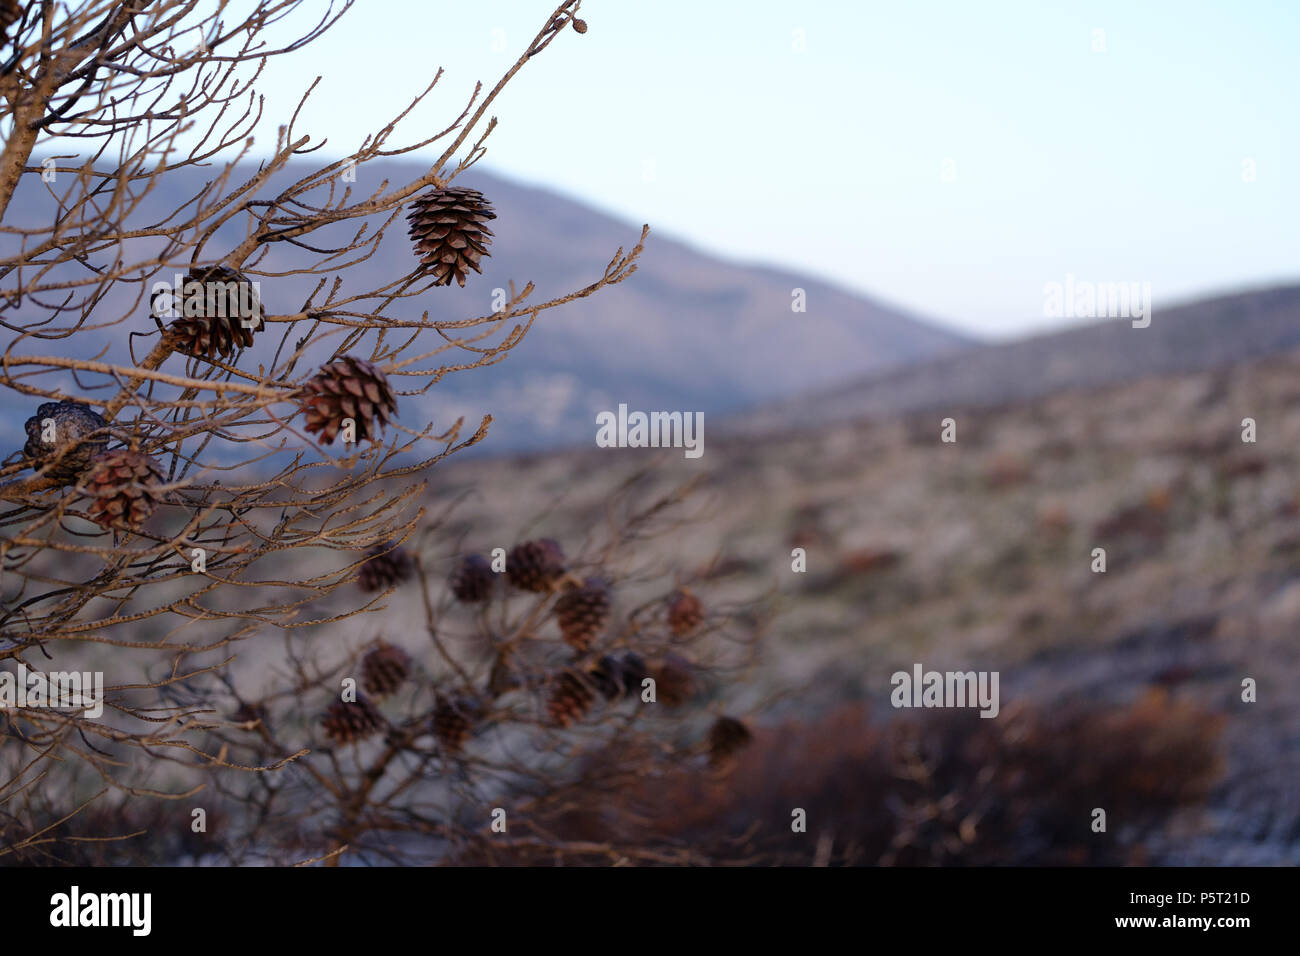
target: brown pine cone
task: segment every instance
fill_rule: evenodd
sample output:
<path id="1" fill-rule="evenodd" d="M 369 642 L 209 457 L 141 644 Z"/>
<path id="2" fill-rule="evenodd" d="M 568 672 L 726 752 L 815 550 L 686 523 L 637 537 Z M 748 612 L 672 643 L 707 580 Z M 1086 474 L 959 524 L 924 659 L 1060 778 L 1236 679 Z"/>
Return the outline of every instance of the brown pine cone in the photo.
<path id="1" fill-rule="evenodd" d="M 449 580 L 449 587 L 456 599 L 463 603 L 483 603 L 489 599 L 496 581 L 496 576 L 487 560 L 479 555 L 468 555 L 461 559 Z"/>
<path id="2" fill-rule="evenodd" d="M 79 484 L 92 499 L 89 508 L 90 518 L 106 529 L 135 530 L 141 526 L 165 496 L 158 486 L 165 481 L 163 472 L 154 459 L 132 448 L 117 448 L 102 453 L 94 457 Z"/>
<path id="3" fill-rule="evenodd" d="M 507 556 L 506 574 L 509 583 L 519 589 L 540 593 L 548 592 L 565 573 L 564 554 L 558 542 L 550 538 L 522 542 L 511 550 Z"/>
<path id="4" fill-rule="evenodd" d="M 363 592 L 370 593 L 385 590 L 406 580 L 412 572 L 414 563 L 409 554 L 399 545 L 390 544 L 370 548 L 367 560 L 360 565 L 357 572 L 357 582 Z"/>
<path id="5" fill-rule="evenodd" d="M 613 655 L 603 655 L 595 665 L 588 670 L 587 675 L 594 687 L 608 700 L 613 700 L 623 695 L 626 690 L 623 677 L 623 665 L 621 660 Z"/>
<path id="6" fill-rule="evenodd" d="M 642 683 L 649 674 L 645 661 L 640 655 L 634 652 L 626 652 L 620 660 L 622 682 L 627 696 L 639 696 L 642 689 Z"/>
<path id="7" fill-rule="evenodd" d="M 10 28 L 22 18 L 23 12 L 20 0 L 0 0 L 0 42 L 5 39 Z"/>
<path id="8" fill-rule="evenodd" d="M 383 729 L 385 722 L 383 716 L 365 695 L 358 694 L 355 702 L 346 702 L 341 699 L 336 699 L 329 705 L 322 721 L 326 736 L 338 744 L 345 744 L 364 739 Z"/>
<path id="9" fill-rule="evenodd" d="M 588 676 L 595 688 L 609 701 L 625 696 L 630 697 L 639 695 L 643 679 L 648 676 L 644 660 L 634 652 L 627 652 L 619 656 L 613 655 L 604 655 L 588 672 Z"/>
<path id="10" fill-rule="evenodd" d="M 704 620 L 703 605 L 688 589 L 676 591 L 670 600 L 668 615 L 668 625 L 675 637 L 686 637 L 698 628 Z"/>
<path id="11" fill-rule="evenodd" d="M 73 401 L 46 402 L 37 407 L 36 414 L 25 422 L 27 438 L 23 451 L 25 456 L 31 460 L 33 468 L 44 470 L 44 474 L 65 484 L 74 484 L 82 473 L 88 468 L 93 457 L 105 451 L 108 443 L 107 422 L 87 405 Z M 51 429 L 46 428 L 47 420 L 53 425 Z M 85 437 L 102 430 L 101 434 Z"/>
<path id="12" fill-rule="evenodd" d="M 409 677 L 411 670 L 411 660 L 408 654 L 399 647 L 381 641 L 363 657 L 361 665 L 362 685 L 366 692 L 377 698 L 382 698 L 396 691 Z"/>
<path id="13" fill-rule="evenodd" d="M 656 683 L 656 700 L 668 707 L 675 707 L 685 703 L 698 691 L 693 668 L 689 661 L 675 654 L 666 655 L 652 671 L 649 676 L 653 677 Z"/>
<path id="14" fill-rule="evenodd" d="M 567 727 L 580 720 L 589 712 L 595 701 L 595 689 L 591 682 L 584 674 L 568 667 L 553 677 L 547 703 L 547 711 L 552 722 L 559 727 Z"/>
<path id="15" fill-rule="evenodd" d="M 714 768 L 724 766 L 741 750 L 751 742 L 752 735 L 744 723 L 734 718 L 724 716 L 718 718 L 711 727 L 709 735 L 709 762 Z"/>
<path id="16" fill-rule="evenodd" d="M 320 432 L 320 442 L 331 445 L 342 429 L 345 418 L 354 421 L 356 441 L 378 440 L 378 434 L 396 413 L 397 400 L 386 376 L 374 363 L 349 355 L 345 355 L 320 369 L 318 373 L 304 384 L 298 395 L 306 416 L 305 428 L 309 433 Z"/>
<path id="17" fill-rule="evenodd" d="M 422 262 L 423 271 L 432 274 L 437 285 L 449 285 L 454 279 L 463 288 L 469 269 L 481 274 L 480 259 L 485 256 L 493 234 L 485 223 L 497 216 L 478 190 L 453 186 L 433 190 L 417 198 L 408 217 L 410 237 Z"/>
<path id="18" fill-rule="evenodd" d="M 240 349 L 252 346 L 254 333 L 262 327 L 261 305 L 256 292 L 256 285 L 239 272 L 224 265 L 193 269 L 188 273 L 178 309 L 180 316 L 167 328 L 178 351 L 199 358 L 228 358 Z"/>
<path id="19" fill-rule="evenodd" d="M 455 753 L 462 751 L 471 734 L 473 723 L 481 715 L 481 709 L 477 701 L 464 696 L 453 698 L 440 698 L 436 704 L 432 717 L 431 726 L 432 733 L 441 746 L 450 752 Z"/>
<path id="20" fill-rule="evenodd" d="M 564 640 L 580 654 L 588 651 L 594 641 L 604 629 L 610 617 L 610 596 L 605 582 L 601 578 L 588 577 L 582 586 L 569 588 L 555 603 L 554 613 Z"/>

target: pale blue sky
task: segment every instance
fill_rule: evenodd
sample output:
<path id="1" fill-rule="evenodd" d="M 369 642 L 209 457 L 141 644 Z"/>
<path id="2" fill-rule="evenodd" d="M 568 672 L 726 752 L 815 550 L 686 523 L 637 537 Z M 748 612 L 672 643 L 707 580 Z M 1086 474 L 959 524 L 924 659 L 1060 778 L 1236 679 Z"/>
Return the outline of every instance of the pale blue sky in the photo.
<path id="1" fill-rule="evenodd" d="M 568 31 L 519 75 L 492 111 L 501 119 L 484 166 L 530 183 L 545 185 L 715 253 L 805 271 L 978 333 L 1000 337 L 1061 324 L 1043 316 L 1043 283 L 1065 279 L 1151 282 L 1155 309 L 1198 294 L 1300 278 L 1300 108 L 1300 3 L 1293 0 L 1122 0 L 1103 2 L 764 0 L 585 0 L 586 36 Z M 313 75 L 324 75 L 299 128 L 331 138 L 326 154 L 342 154 L 410 100 L 440 64 L 448 70 L 438 89 L 407 125 L 408 140 L 449 123 L 478 79 L 492 86 L 554 6 L 547 0 L 446 3 L 427 0 L 364 0 L 309 54 L 271 66 L 263 86 L 274 122 L 282 122 Z M 1093 52 L 1094 30 L 1104 30 L 1105 52 Z M 1253 162 L 1255 180 L 1243 181 L 1243 161 Z"/>

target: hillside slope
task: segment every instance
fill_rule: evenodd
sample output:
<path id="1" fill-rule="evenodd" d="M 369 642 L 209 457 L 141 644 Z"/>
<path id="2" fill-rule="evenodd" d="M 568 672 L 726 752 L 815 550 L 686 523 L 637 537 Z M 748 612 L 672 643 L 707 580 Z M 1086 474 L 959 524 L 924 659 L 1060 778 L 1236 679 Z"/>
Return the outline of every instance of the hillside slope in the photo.
<path id="1" fill-rule="evenodd" d="M 489 411 L 495 420 L 486 451 L 592 441 L 595 413 L 624 402 L 635 408 L 718 413 L 784 397 L 867 372 L 933 356 L 969 344 L 966 338 L 879 303 L 803 276 L 723 261 L 653 231 L 636 274 L 620 285 L 542 315 L 525 341 L 498 366 L 448 375 L 431 394 L 403 404 L 400 421 L 413 428 L 432 420 L 440 431 L 461 414 L 476 420 Z M 636 244 L 640 224 L 620 222 L 575 200 L 492 176 L 475 168 L 456 182 L 481 189 L 495 206 L 493 254 L 465 288 L 434 289 L 395 313 L 415 319 L 424 308 L 436 319 L 486 315 L 493 309 L 493 289 L 536 282 L 535 303 L 582 287 L 598 279 L 615 250 Z M 308 256 L 288 243 L 275 243 L 249 276 L 260 281 L 267 311 L 297 311 L 323 276 L 275 277 Z M 126 332 L 153 333 L 152 320 L 119 295 L 106 298 L 95 314 L 97 323 L 127 315 L 127 322 L 57 343 L 57 348 L 127 362 Z M 378 287 L 404 274 L 415 261 L 402 219 L 384 236 L 379 253 L 344 273 L 343 296 Z M 135 211 L 132 223 L 160 221 L 198 191 L 206 179 L 189 167 L 165 178 Z M 5 218 L 6 229 L 47 223 L 56 209 L 43 184 L 26 177 Z M 419 176 L 425 168 L 410 161 L 384 160 L 358 169 L 353 196 Z M 2 394 L 6 410 L 6 438 L 13 443 L 32 400 Z M 218 233 L 211 250 L 218 255 L 243 238 L 243 224 L 236 221 Z M 346 242 L 355 226 L 312 237 L 315 245 Z M 241 364 L 270 360 L 275 344 L 264 341 Z M 790 304 L 796 287 L 805 291 L 808 311 L 794 314 Z M 474 359 L 468 352 L 446 353 L 434 361 L 455 364 Z M 0 249 L 12 254 L 20 238 L 0 231 Z M 306 170 L 293 167 L 271 185 L 299 178 Z M 45 353 L 47 342 L 19 346 Z M 428 332 L 429 349 L 442 341 Z M 151 253 L 136 247 L 135 259 Z M 171 280 L 170 268 L 156 278 Z"/>

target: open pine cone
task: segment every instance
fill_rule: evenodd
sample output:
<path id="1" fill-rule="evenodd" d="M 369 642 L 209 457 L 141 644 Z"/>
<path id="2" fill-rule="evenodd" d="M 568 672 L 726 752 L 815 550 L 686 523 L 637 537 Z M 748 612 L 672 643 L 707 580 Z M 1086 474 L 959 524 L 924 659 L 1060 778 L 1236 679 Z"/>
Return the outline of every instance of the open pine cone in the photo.
<path id="1" fill-rule="evenodd" d="M 582 586 L 569 588 L 555 603 L 554 612 L 564 640 L 579 653 L 585 653 L 604 629 L 610 618 L 610 598 L 608 589 L 604 581 L 598 578 L 588 578 Z"/>
<path id="2" fill-rule="evenodd" d="M 510 584 L 522 590 L 540 593 L 546 593 L 565 573 L 565 559 L 561 546 L 553 539 L 546 538 L 519 543 L 507 555 L 506 574 Z"/>
<path id="3" fill-rule="evenodd" d="M 322 720 L 323 727 L 327 737 L 339 744 L 345 744 L 357 741 L 373 735 L 384 727 L 385 723 L 383 716 L 369 699 L 364 694 L 358 694 L 354 702 L 347 702 L 337 698 L 330 704 Z"/>
<path id="4" fill-rule="evenodd" d="M 653 677 L 656 683 L 656 700 L 668 707 L 677 707 L 689 701 L 698 691 L 698 685 L 693 666 L 685 659 L 678 655 L 669 653 L 661 659 L 648 676 Z"/>
<path id="5" fill-rule="evenodd" d="M 469 269 L 481 274 L 479 262 L 485 256 L 493 234 L 485 223 L 497 216 L 479 191 L 461 187 L 447 187 L 433 190 L 417 198 L 408 217 L 410 228 L 409 235 L 422 262 L 423 269 L 434 276 L 436 285 L 449 285 L 454 279 L 463 288 Z"/>
<path id="6" fill-rule="evenodd" d="M 496 577 L 488 561 L 480 555 L 468 555 L 459 562 L 449 580 L 449 587 L 456 599 L 463 603 L 484 603 L 490 598 Z"/>
<path id="7" fill-rule="evenodd" d="M 362 591 L 369 593 L 385 590 L 407 579 L 413 570 L 413 562 L 409 554 L 401 546 L 381 545 L 371 549 L 367 560 L 359 566 L 357 577 L 357 582 Z"/>
<path id="8" fill-rule="evenodd" d="M 178 351 L 198 358 L 231 357 L 237 350 L 253 345 L 255 331 L 262 327 L 261 307 L 254 284 L 241 273 L 224 265 L 193 269 L 188 273 L 182 301 L 179 305 L 180 317 L 171 323 L 168 330 Z M 200 283 L 200 289 L 191 290 L 191 283 Z"/>
<path id="9" fill-rule="evenodd" d="M 92 499 L 89 509 L 90 518 L 106 529 L 135 530 L 146 521 L 156 506 L 165 499 L 158 487 L 165 479 L 162 470 L 151 457 L 133 448 L 116 448 L 95 456 L 81 480 L 81 486 Z"/>
<path id="10" fill-rule="evenodd" d="M 585 717 L 595 702 L 595 687 L 590 678 L 578 671 L 568 668 L 555 675 L 551 683 L 550 693 L 547 700 L 547 710 L 551 720 L 556 726 L 567 727 Z"/>
<path id="11" fill-rule="evenodd" d="M 309 432 L 320 432 L 320 441 L 327 445 L 332 443 L 342 428 L 345 419 L 351 419 L 355 425 L 356 442 L 368 439 L 377 440 L 377 430 L 385 427 L 396 412 L 396 397 L 385 374 L 371 362 L 351 356 L 344 356 L 321 368 L 315 376 L 306 382 L 300 394 L 306 417 L 305 429 Z"/>
<path id="12" fill-rule="evenodd" d="M 91 434 L 107 427 L 107 422 L 86 404 L 65 400 L 40 404 L 35 415 L 24 422 L 27 439 L 23 451 L 35 468 L 44 469 L 45 475 L 67 484 L 75 483 L 78 478 L 89 466 L 94 456 L 106 450 L 109 437 L 106 433 L 87 438 Z M 52 443 L 43 441 L 47 434 L 45 423 L 48 419 L 53 425 Z"/>
<path id="13" fill-rule="evenodd" d="M 473 724 L 480 714 L 480 705 L 475 699 L 463 697 L 443 698 L 438 701 L 433 712 L 431 730 L 436 740 L 449 752 L 456 753 L 462 751 L 471 734 Z"/>
<path id="14" fill-rule="evenodd" d="M 411 657 L 401 648 L 381 641 L 363 657 L 361 664 L 361 683 L 366 692 L 377 698 L 382 698 L 396 691 L 409 677 L 411 670 Z"/>
<path id="15" fill-rule="evenodd" d="M 716 768 L 725 766 L 745 747 L 752 741 L 752 735 L 743 722 L 734 718 L 722 716 L 715 721 L 710 730 L 709 737 L 709 764 Z"/>
<path id="16" fill-rule="evenodd" d="M 667 618 L 670 629 L 674 636 L 681 638 L 688 636 L 702 624 L 704 619 L 703 605 L 696 596 L 688 590 L 683 589 L 674 593 L 670 601 Z"/>

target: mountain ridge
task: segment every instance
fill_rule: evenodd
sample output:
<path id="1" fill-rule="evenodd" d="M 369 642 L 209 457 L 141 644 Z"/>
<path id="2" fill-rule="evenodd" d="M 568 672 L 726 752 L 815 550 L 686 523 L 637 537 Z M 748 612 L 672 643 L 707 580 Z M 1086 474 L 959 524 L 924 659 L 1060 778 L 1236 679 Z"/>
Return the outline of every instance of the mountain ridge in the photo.
<path id="1" fill-rule="evenodd" d="M 847 377 L 967 347 L 972 341 L 963 334 L 795 271 L 722 261 L 681 241 L 652 232 L 637 270 L 627 281 L 540 315 L 531 333 L 500 364 L 465 375 L 453 371 L 425 396 L 409 398 L 398 411 L 442 430 L 460 416 L 472 422 L 489 412 L 495 419 L 486 448 L 543 449 L 591 439 L 595 414 L 623 402 L 638 408 L 728 413 Z M 596 282 L 617 248 L 631 249 L 640 228 L 541 186 L 516 183 L 475 167 L 456 179 L 458 184 L 480 189 L 495 206 L 493 253 L 465 288 L 439 288 L 398 306 L 398 313 L 413 318 L 426 308 L 434 319 L 490 314 L 494 290 L 535 282 L 534 303 Z M 267 312 L 298 310 L 319 277 L 273 276 L 307 260 L 307 254 L 279 242 L 248 274 L 261 282 Z M 343 294 L 374 288 L 405 273 L 415 262 L 403 220 L 394 221 L 372 258 L 343 273 Z M 153 333 L 154 323 L 123 295 L 101 302 L 107 316 L 127 315 L 124 324 L 62 344 L 84 358 L 104 348 L 104 360 L 129 364 L 124 331 Z M 182 168 L 145 197 L 136 213 L 140 220 L 160 219 L 196 193 L 206 177 Z M 40 183 L 23 182 L 3 225 L 32 227 L 48 220 L 53 202 Z M 352 191 L 364 195 L 382 182 L 405 182 L 427 170 L 422 163 L 386 159 L 359 167 Z M 243 225 L 233 222 L 218 232 L 208 246 L 214 257 L 243 238 Z M 304 174 L 306 166 L 293 165 L 258 196 Z M 807 292 L 807 313 L 791 312 L 792 291 L 798 286 Z M 245 365 L 268 360 L 272 352 L 259 343 L 244 358 Z M 20 419 L 5 423 L 10 443 L 20 435 Z M 447 353 L 432 360 L 456 365 L 462 356 Z M 20 410 L 11 393 L 5 400 L 15 416 Z M 10 233 L 0 243 L 12 248 L 16 238 Z"/>

